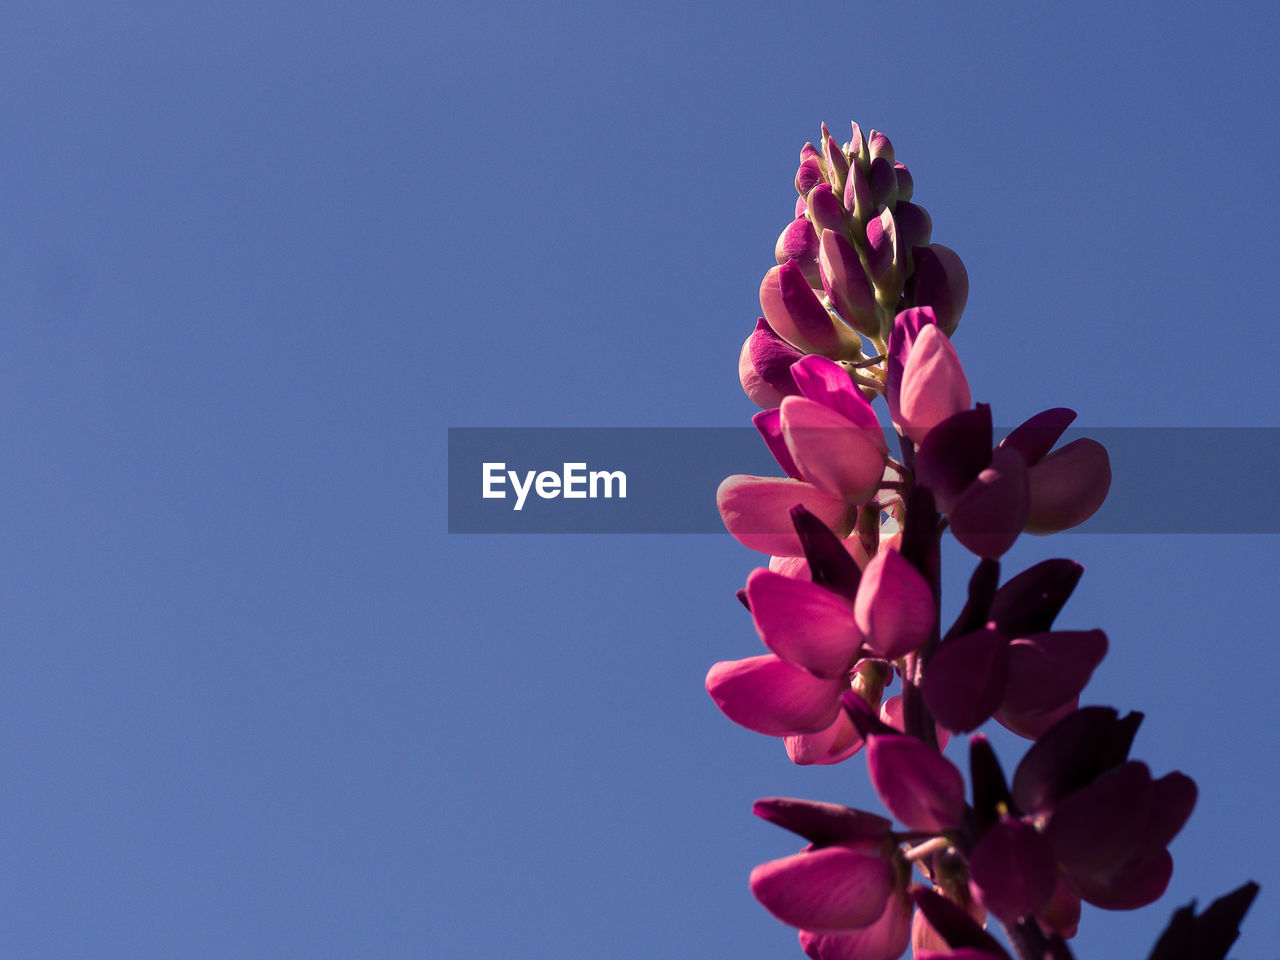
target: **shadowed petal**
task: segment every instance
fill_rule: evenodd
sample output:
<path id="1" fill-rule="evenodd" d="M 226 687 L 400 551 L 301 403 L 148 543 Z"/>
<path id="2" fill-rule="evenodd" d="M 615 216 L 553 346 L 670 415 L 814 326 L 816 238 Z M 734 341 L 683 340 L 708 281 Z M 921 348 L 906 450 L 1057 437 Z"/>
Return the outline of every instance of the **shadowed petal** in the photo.
<path id="1" fill-rule="evenodd" d="M 1048 840 L 1033 827 L 1013 818 L 1004 818 L 989 830 L 973 849 L 969 860 L 971 883 L 988 910 L 1003 922 L 1011 923 L 1022 917 L 1036 914 L 1048 904 L 1055 888 L 1057 874 L 1052 848 Z"/>
<path id="2" fill-rule="evenodd" d="M 1034 465 L 1046 455 L 1077 416 L 1075 412 L 1068 408 L 1053 408 L 1041 412 L 1030 418 L 1013 430 L 1001 441 L 1000 446 L 1015 449 L 1022 455 L 1028 466 Z"/>
<path id="3" fill-rule="evenodd" d="M 941 645 L 927 664 L 921 691 L 928 710 L 941 725 L 952 731 L 972 731 L 988 719 L 999 706 L 1006 693 L 1006 684 L 1009 674 L 1009 641 L 999 631 L 983 629 L 956 638 Z"/>
<path id="4" fill-rule="evenodd" d="M 763 569 L 756 569 L 747 580 L 747 597 L 756 628 L 765 645 L 778 656 L 821 677 L 833 679 L 845 677 L 862 641 L 849 603 L 832 591 L 813 583 L 789 577 Z"/>
<path id="5" fill-rule="evenodd" d="M 935 243 L 911 250 L 914 266 L 914 301 L 919 306 L 932 308 L 939 326 L 948 336 L 955 329 L 966 305 L 969 289 L 967 272 L 959 256 L 949 247 Z"/>
<path id="6" fill-rule="evenodd" d="M 1164 894 L 1172 875 L 1173 861 L 1167 850 L 1161 850 L 1148 858 L 1128 862 L 1115 871 L 1105 875 L 1069 874 L 1070 880 L 1084 901 L 1104 909 L 1117 910 L 1132 910 L 1148 905 Z"/>
<path id="7" fill-rule="evenodd" d="M 963 820 L 965 806 L 963 777 L 953 765 L 932 748 L 911 736 L 886 734 L 871 737 L 867 747 L 868 768 L 873 787 L 888 810 L 900 821 L 913 830 L 940 832 L 957 828 Z"/>
<path id="8" fill-rule="evenodd" d="M 1001 709 L 1012 714 L 1023 715 L 1051 712 L 1078 696 L 1105 655 L 1108 645 L 1105 633 L 1100 630 L 1086 631 L 1061 631 L 1036 634 L 1016 640 L 1010 646 L 1009 679 Z"/>
<path id="9" fill-rule="evenodd" d="M 1102 445 L 1088 438 L 1081 438 L 1048 455 L 1027 471 L 1030 496 L 1027 529 L 1033 533 L 1050 533 L 1074 527 L 1090 518 L 1104 502 L 1111 484 L 1109 456 Z"/>
<path id="10" fill-rule="evenodd" d="M 1082 575 L 1084 567 L 1074 561 L 1058 558 L 1043 561 L 1009 579 L 996 593 L 992 600 L 988 616 L 1007 636 L 1018 637 L 1049 630 Z"/>
<path id="11" fill-rule="evenodd" d="M 839 696 L 844 685 L 839 681 L 823 680 L 770 654 L 734 661 L 715 663 L 706 677 L 706 689 L 723 712 L 733 721 L 753 731 L 772 736 L 782 736 L 823 730 L 831 725 L 839 708 Z"/>
<path id="12" fill-rule="evenodd" d="M 957 541 L 976 555 L 989 559 L 998 559 L 1011 547 L 1025 526 L 1029 508 L 1027 470 L 1025 463 L 1016 451 L 996 449 L 989 467 L 983 470 L 956 501 L 950 513 L 951 530 Z"/>
<path id="13" fill-rule="evenodd" d="M 777 556 L 801 556 L 803 550 L 791 519 L 790 510 L 797 505 L 803 506 L 842 538 L 850 532 L 856 513 L 843 499 L 829 495 L 811 484 L 788 478 L 765 478 L 735 474 L 723 481 L 717 491 L 717 502 L 724 525 L 738 541 L 750 549 Z"/>
<path id="14" fill-rule="evenodd" d="M 842 233 L 832 230 L 823 230 L 819 246 L 818 260 L 821 283 L 840 316 L 852 327 L 867 336 L 879 336 L 879 317 L 873 290 L 856 251 Z"/>
<path id="15" fill-rule="evenodd" d="M 818 848 L 838 844 L 872 844 L 879 846 L 887 839 L 892 828 L 892 821 L 878 815 L 834 804 L 791 798 L 763 798 L 753 805 L 753 814 L 805 838 Z"/>
<path id="16" fill-rule="evenodd" d="M 751 891 L 767 910 L 784 923 L 814 931 L 842 931 L 867 926 L 881 915 L 894 884 L 893 869 L 886 859 L 845 846 L 837 845 L 806 851 L 760 865 L 751 872 L 750 883 Z"/>
<path id="17" fill-rule="evenodd" d="M 752 421 L 778 464 L 790 478 L 800 480 L 805 479 L 794 461 L 786 445 L 781 423 L 781 414 L 778 408 L 763 410 L 752 417 Z"/>
<path id="18" fill-rule="evenodd" d="M 916 454 L 915 469 L 917 481 L 933 490 L 940 512 L 948 512 L 965 490 L 991 462 L 992 426 L 990 406 L 978 403 L 974 409 L 961 411 L 937 424 L 922 440 Z"/>
<path id="19" fill-rule="evenodd" d="M 1052 843 L 1056 859 L 1072 877 L 1105 874 L 1133 858 L 1138 853 L 1151 806 L 1152 788 L 1148 767 L 1140 761 L 1129 761 L 1065 797 L 1055 806 L 1047 828 L 1047 835 Z"/>

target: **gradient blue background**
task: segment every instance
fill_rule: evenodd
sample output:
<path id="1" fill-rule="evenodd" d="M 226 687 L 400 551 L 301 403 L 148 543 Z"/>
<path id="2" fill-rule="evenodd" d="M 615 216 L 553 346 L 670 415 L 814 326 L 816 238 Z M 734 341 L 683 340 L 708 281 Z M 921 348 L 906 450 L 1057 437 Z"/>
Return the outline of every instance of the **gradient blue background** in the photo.
<path id="1" fill-rule="evenodd" d="M 736 352 L 757 314 L 756 289 L 792 207 L 796 154 L 824 118 L 842 138 L 849 119 L 889 132 L 943 241 L 965 257 L 973 289 L 956 341 L 976 393 L 1004 423 L 1065 403 L 1094 425 L 1277 425 L 1277 14 L 1270 5 L 1107 4 L 738 3 L 290 4 L 8 3 L 0 17 L 0 476 L 4 522 L 0 546 L 0 953 L 17 958 L 798 958 L 793 934 L 753 903 L 745 874 L 798 842 L 748 813 L 756 796 L 792 794 L 873 806 L 860 761 L 822 770 L 791 768 L 778 744 L 732 726 L 701 690 L 707 665 L 760 649 L 733 593 L 757 560 L 726 536 L 448 536 L 444 530 L 446 426 L 741 425 L 753 410 L 736 385 Z M 1020 544 L 1009 568 L 1067 553 L 1089 568 L 1061 624 L 1107 629 L 1114 646 L 1087 698 L 1148 712 L 1135 752 L 1159 773 L 1179 767 L 1202 784 L 1198 812 L 1173 847 L 1178 872 L 1164 901 L 1138 914 L 1086 915 L 1077 956 L 1142 958 L 1174 905 L 1257 878 L 1265 887 L 1235 956 L 1274 956 L 1278 926 L 1276 537 L 1076 536 Z M 1203 451 L 1203 494 L 1186 511 L 1237 511 L 1228 464 Z M 954 592 L 968 562 L 955 556 L 947 572 Z"/>

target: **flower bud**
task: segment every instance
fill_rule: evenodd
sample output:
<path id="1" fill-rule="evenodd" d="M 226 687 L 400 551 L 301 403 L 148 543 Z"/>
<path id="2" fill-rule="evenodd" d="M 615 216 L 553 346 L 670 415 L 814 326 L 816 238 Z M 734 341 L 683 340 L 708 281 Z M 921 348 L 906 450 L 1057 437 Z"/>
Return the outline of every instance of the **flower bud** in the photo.
<path id="1" fill-rule="evenodd" d="M 878 291 L 892 295 L 893 300 L 900 291 L 903 280 L 903 251 L 898 235 L 896 220 L 891 210 L 884 209 L 878 217 L 869 221 L 866 226 L 868 271 Z"/>
<path id="2" fill-rule="evenodd" d="M 851 122 L 851 137 L 847 151 L 854 164 L 865 168 L 870 163 L 870 156 L 865 138 L 857 122 Z"/>
<path id="3" fill-rule="evenodd" d="M 843 198 L 844 207 L 855 223 L 865 230 L 865 226 L 874 216 L 875 207 L 872 198 L 871 188 L 866 173 L 861 166 L 854 165 L 847 178 Z"/>
<path id="4" fill-rule="evenodd" d="M 880 320 L 873 290 L 856 250 L 842 234 L 832 230 L 823 230 L 819 244 L 818 263 L 821 283 L 840 316 L 852 327 L 867 337 L 878 336 Z"/>
<path id="5" fill-rule="evenodd" d="M 912 177 L 907 167 L 900 162 L 895 162 L 893 165 L 897 186 L 898 203 L 909 201 L 913 194 L 914 185 Z"/>
<path id="6" fill-rule="evenodd" d="M 799 393 L 791 372 L 791 366 L 804 356 L 802 352 L 781 338 L 771 329 L 763 318 L 758 318 L 755 331 L 745 340 L 739 362 L 740 381 L 749 398 L 763 408 L 778 407 L 783 397 Z"/>
<path id="7" fill-rule="evenodd" d="M 968 277 L 962 261 L 953 250 L 940 244 L 931 244 L 912 251 L 914 267 L 914 301 L 917 306 L 928 306 L 933 308 L 939 326 L 949 335 L 953 332 L 958 323 L 967 301 L 968 291 Z"/>
<path id="8" fill-rule="evenodd" d="M 795 184 L 798 194 L 804 198 L 817 185 L 825 181 L 825 175 L 822 169 L 822 163 L 820 158 L 815 155 L 809 157 L 802 161 L 798 168 L 795 180 Z"/>
<path id="9" fill-rule="evenodd" d="M 891 161 L 882 156 L 872 160 L 869 170 L 869 181 L 873 203 L 876 208 L 892 206 L 897 199 L 897 184 L 893 166 Z"/>
<path id="10" fill-rule="evenodd" d="M 806 218 L 802 216 L 794 220 L 780 234 L 775 246 L 775 258 L 779 265 L 793 259 L 800 265 L 808 282 L 815 287 L 820 286 L 820 278 L 817 260 L 819 249 L 819 240 L 812 223 Z"/>
<path id="11" fill-rule="evenodd" d="M 833 356 L 839 356 L 843 347 L 831 317 L 809 285 L 799 264 L 790 261 L 768 271 L 761 284 L 759 295 L 763 314 L 769 326 L 781 337 L 803 351 Z"/>
<path id="12" fill-rule="evenodd" d="M 839 146 L 823 124 L 824 138 L 824 156 L 829 181 L 837 194 L 842 194 L 850 164 Z"/>
<path id="13" fill-rule="evenodd" d="M 843 234 L 847 232 L 847 224 L 843 205 L 834 192 L 832 186 L 824 182 L 814 187 L 807 197 L 809 216 L 816 231 L 819 235 L 823 229 L 831 229 Z"/>
<path id="14" fill-rule="evenodd" d="M 869 155 L 872 161 L 879 157 L 885 158 L 892 165 L 895 159 L 893 146 L 887 136 L 873 129 L 868 137 Z"/>
<path id="15" fill-rule="evenodd" d="M 894 210 L 894 214 L 902 248 L 906 253 L 906 271 L 909 276 L 912 271 L 912 252 L 914 248 L 927 246 L 930 240 L 932 227 L 931 219 L 925 208 L 918 205 L 899 201 Z"/>

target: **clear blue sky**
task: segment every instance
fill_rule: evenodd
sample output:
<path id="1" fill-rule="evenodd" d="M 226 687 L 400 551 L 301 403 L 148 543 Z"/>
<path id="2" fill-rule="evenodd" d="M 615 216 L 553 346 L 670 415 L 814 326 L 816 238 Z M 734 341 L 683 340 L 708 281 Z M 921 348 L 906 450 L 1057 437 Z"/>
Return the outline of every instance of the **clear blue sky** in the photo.
<path id="1" fill-rule="evenodd" d="M 825 770 L 791 768 L 778 745 L 725 721 L 701 689 L 710 662 L 757 653 L 757 638 L 733 596 L 756 560 L 726 536 L 447 536 L 444 512 L 446 426 L 736 425 L 753 411 L 735 383 L 736 350 L 757 316 L 756 289 L 792 207 L 796 154 L 824 118 L 840 134 L 851 120 L 889 132 L 942 241 L 965 258 L 973 291 L 956 340 L 975 392 L 1006 424 L 1048 406 L 1071 405 L 1092 425 L 1277 425 L 1278 16 L 1271 5 L 724 3 L 283 4 L 267 3 L 8 3 L 0 17 L 0 458 L 3 641 L 0 670 L 0 952 L 17 958 L 756 958 L 800 957 L 793 935 L 753 903 L 745 879 L 753 864 L 795 850 L 793 839 L 749 815 L 755 797 L 781 794 L 872 805 L 861 761 Z M 1021 544 L 1011 567 L 1068 554 L 1088 568 L 1063 625 L 1108 630 L 1113 647 L 1086 698 L 1148 712 L 1135 754 L 1200 781 L 1200 807 L 1173 849 L 1178 868 L 1167 898 L 1139 914 L 1086 915 L 1078 957 L 1141 959 L 1174 905 L 1258 879 L 1264 890 L 1235 955 L 1269 958 L 1280 941 L 1275 708 L 1280 656 L 1274 607 L 1280 538 L 1078 535 Z M 1205 450 L 1202 511 L 1233 511 L 1231 467 Z"/>

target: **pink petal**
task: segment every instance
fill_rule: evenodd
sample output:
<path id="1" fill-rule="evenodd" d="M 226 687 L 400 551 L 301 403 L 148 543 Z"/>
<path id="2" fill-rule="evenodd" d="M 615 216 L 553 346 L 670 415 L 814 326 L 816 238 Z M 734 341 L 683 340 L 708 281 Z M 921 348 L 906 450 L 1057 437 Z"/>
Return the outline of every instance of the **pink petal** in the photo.
<path id="1" fill-rule="evenodd" d="M 879 336 L 879 317 L 873 290 L 856 251 L 843 234 L 832 230 L 824 230 L 820 241 L 818 259 L 820 280 L 837 311 L 850 326 L 867 336 Z"/>
<path id="2" fill-rule="evenodd" d="M 819 240 L 812 223 L 802 215 L 791 222 L 780 234 L 775 246 L 775 258 L 779 265 L 793 259 L 798 263 L 811 286 L 817 286 L 820 282 L 818 263 Z"/>
<path id="3" fill-rule="evenodd" d="M 830 765 L 841 762 L 857 753 L 863 747 L 863 740 L 845 711 L 841 710 L 830 727 L 817 733 L 801 734 L 785 737 L 784 744 L 789 758 L 797 765 Z"/>
<path id="4" fill-rule="evenodd" d="M 875 218 L 868 221 L 866 227 L 867 244 L 866 248 L 867 268 L 874 285 L 883 290 L 900 290 L 903 277 L 903 266 L 904 254 L 899 237 L 895 218 L 891 210 L 886 208 Z M 874 203 L 875 183 L 872 187 Z"/>
<path id="5" fill-rule="evenodd" d="M 751 337 L 747 337 L 740 351 L 738 368 L 740 383 L 748 398 L 759 407 L 766 409 L 779 406 L 784 394 L 766 382 L 752 363 L 750 355 Z"/>
<path id="6" fill-rule="evenodd" d="M 880 709 L 880 719 L 885 723 L 900 732 L 905 732 L 905 722 L 903 717 L 902 696 L 899 694 L 886 699 Z M 935 736 L 939 751 L 944 751 L 952 734 L 940 724 L 935 723 Z"/>
<path id="7" fill-rule="evenodd" d="M 901 420 L 899 406 L 902 378 L 905 365 L 919 333 L 925 325 L 935 325 L 935 315 L 930 307 L 906 309 L 896 315 L 890 333 L 886 357 L 886 390 L 885 395 L 893 422 L 898 424 Z"/>
<path id="8" fill-rule="evenodd" d="M 767 910 L 782 922 L 811 931 L 842 931 L 865 927 L 880 917 L 894 885 L 894 870 L 884 858 L 840 845 L 806 851 L 760 865 L 750 875 L 751 891 Z"/>
<path id="9" fill-rule="evenodd" d="M 802 929 L 799 936 L 802 949 L 810 960 L 897 960 L 909 945 L 911 910 L 909 902 L 895 892 L 889 897 L 879 918 L 873 923 L 855 932 L 840 934 L 824 934 Z"/>
<path id="10" fill-rule="evenodd" d="M 795 182 L 796 189 L 802 198 L 808 195 L 811 190 L 825 179 L 820 160 L 816 153 L 812 156 L 806 157 L 801 163 L 797 171 Z"/>
<path id="11" fill-rule="evenodd" d="M 809 286 L 802 269 L 794 260 L 769 270 L 762 281 L 759 294 L 762 311 L 769 326 L 782 338 L 804 351 L 835 355 L 840 353 L 841 345 L 832 319 Z"/>
<path id="12" fill-rule="evenodd" d="M 794 479 L 803 480 L 803 476 L 796 465 L 786 445 L 782 429 L 780 409 L 775 408 L 762 411 L 753 416 L 752 421 L 778 464 L 788 476 Z"/>
<path id="13" fill-rule="evenodd" d="M 830 726 L 839 710 L 839 696 L 844 686 L 842 682 L 819 679 L 806 671 L 792 666 L 774 655 L 764 655 L 736 661 L 719 662 L 713 665 L 706 678 L 706 689 L 723 712 L 733 721 L 756 732 L 773 736 L 784 736 L 822 730 Z"/>
<path id="14" fill-rule="evenodd" d="M 717 503 L 725 526 L 734 537 L 747 548 L 779 556 L 800 556 L 803 551 L 791 520 L 790 511 L 793 506 L 802 505 L 840 536 L 847 536 L 856 518 L 856 512 L 841 498 L 831 496 L 811 484 L 788 478 L 765 478 L 736 474 L 723 481 L 717 491 Z"/>
<path id="15" fill-rule="evenodd" d="M 843 232 L 847 229 L 844 207 L 842 201 L 835 193 L 831 185 L 823 183 L 814 187 L 807 198 L 809 216 L 818 234 L 828 229 Z"/>
<path id="16" fill-rule="evenodd" d="M 1076 526 L 1090 518 L 1104 502 L 1110 487 L 1111 477 L 1109 458 L 1104 446 L 1091 439 L 1081 438 L 1049 454 L 1027 471 L 1030 494 L 1027 528 L 1032 533 L 1050 533 Z"/>
<path id="17" fill-rule="evenodd" d="M 874 789 L 888 810 L 910 829 L 938 833 L 957 828 L 962 822 L 965 808 L 964 781 L 958 770 L 935 750 L 915 738 L 904 735 L 883 734 L 871 737 L 866 750 L 870 777 Z"/>
<path id="18" fill-rule="evenodd" d="M 934 426 L 951 416 L 972 406 L 970 390 L 957 354 L 949 339 L 936 325 L 926 325 L 919 333 L 904 366 L 899 401 L 899 425 L 907 436 L 919 443 Z"/>
<path id="19" fill-rule="evenodd" d="M 919 571 L 896 550 L 882 548 L 867 564 L 860 583 L 854 609 L 856 623 L 863 634 L 870 649 L 887 659 L 896 659 L 917 648 L 929 635 L 936 622 L 936 607 L 931 589 Z"/>
<path id="20" fill-rule="evenodd" d="M 766 403 L 748 393 L 760 405 L 766 407 L 777 407 L 781 396 L 793 395 L 799 392 L 791 373 L 791 366 L 805 354 L 777 335 L 762 317 L 757 320 L 756 328 L 746 342 L 745 349 L 749 363 L 756 376 L 780 396 L 776 403 Z M 744 377 L 740 359 L 740 380 Z"/>
<path id="21" fill-rule="evenodd" d="M 1010 449 L 996 449 L 990 463 L 956 501 L 949 516 L 952 533 L 965 548 L 983 558 L 998 559 L 1012 546 L 1025 525 L 1029 507 L 1027 469 L 1021 455 Z"/>
<path id="22" fill-rule="evenodd" d="M 871 430 L 853 424 L 840 413 L 804 397 L 786 397 L 780 407 L 783 435 L 794 462 L 806 479 L 828 494 L 841 497 L 850 504 L 861 505 L 873 496 L 884 474 L 883 435 L 879 428 Z"/>
<path id="23" fill-rule="evenodd" d="M 880 448 L 887 454 L 888 448 L 884 433 L 874 409 L 853 382 L 845 369 L 833 360 L 816 355 L 809 355 L 796 362 L 789 371 L 800 395 L 840 413 L 853 424 L 866 430 Z"/>
<path id="24" fill-rule="evenodd" d="M 814 583 L 788 577 L 763 569 L 756 569 L 747 580 L 747 596 L 756 628 L 766 646 L 789 663 L 829 679 L 845 678 L 862 641 L 849 604 L 835 593 Z"/>

